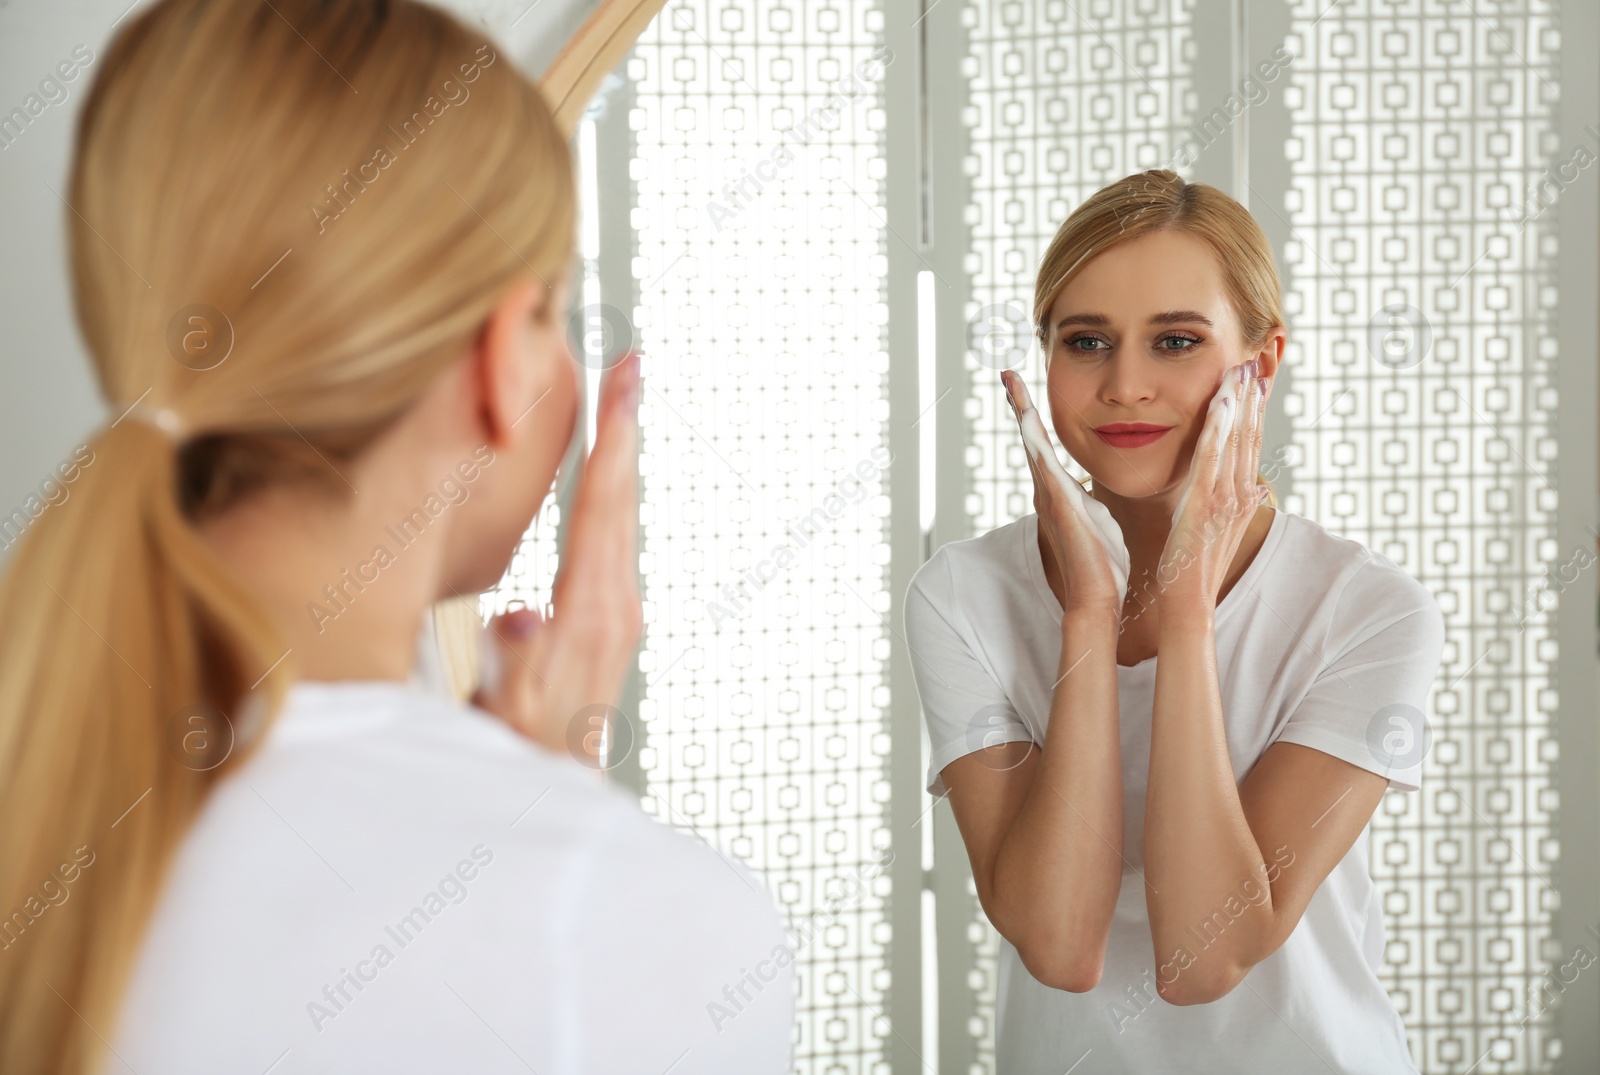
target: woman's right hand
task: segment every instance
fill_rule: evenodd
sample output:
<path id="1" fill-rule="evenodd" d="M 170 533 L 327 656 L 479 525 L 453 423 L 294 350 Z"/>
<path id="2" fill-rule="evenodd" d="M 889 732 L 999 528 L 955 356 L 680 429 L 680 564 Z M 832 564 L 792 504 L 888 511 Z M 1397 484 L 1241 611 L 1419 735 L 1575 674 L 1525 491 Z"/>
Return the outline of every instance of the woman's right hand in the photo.
<path id="1" fill-rule="evenodd" d="M 551 617 L 546 623 L 535 609 L 519 609 L 499 615 L 488 626 L 494 637 L 484 682 L 472 698 L 473 704 L 503 719 L 519 732 L 552 751 L 573 754 L 592 768 L 601 768 L 596 734 L 605 722 L 594 718 L 612 710 L 637 646 L 643 624 L 637 559 L 639 430 L 637 412 L 640 389 L 639 356 L 632 352 L 611 369 L 601 389 L 595 444 L 583 469 L 565 545 L 553 587 Z"/>
<path id="2" fill-rule="evenodd" d="M 1064 582 L 1069 608 L 1108 608 L 1119 617 L 1126 597 L 1131 561 L 1119 526 L 1104 505 L 1089 497 L 1061 464 L 1049 440 L 1041 418 L 1021 377 L 1008 369 L 1000 374 L 1010 405 L 1019 425 L 1033 479 L 1035 510 Z"/>

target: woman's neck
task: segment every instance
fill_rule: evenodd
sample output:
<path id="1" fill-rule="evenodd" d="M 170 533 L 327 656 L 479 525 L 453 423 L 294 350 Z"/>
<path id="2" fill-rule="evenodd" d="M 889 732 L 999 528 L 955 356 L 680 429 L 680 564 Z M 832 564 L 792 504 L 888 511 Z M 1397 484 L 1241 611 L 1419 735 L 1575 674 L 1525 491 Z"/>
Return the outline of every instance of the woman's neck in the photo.
<path id="1" fill-rule="evenodd" d="M 287 489 L 268 489 L 196 527 L 215 553 L 277 621 L 296 677 L 311 680 L 406 680 L 411 675 L 418 633 L 434 593 L 444 535 L 441 527 L 431 528 L 403 547 L 392 533 L 392 521 L 405 513 L 388 511 L 378 496 L 354 496 L 340 504 Z"/>
<path id="2" fill-rule="evenodd" d="M 1105 505 L 1120 528 L 1130 559 L 1127 602 L 1136 601 L 1136 595 L 1146 592 L 1158 598 L 1160 587 L 1153 582 L 1171 530 L 1171 517 L 1176 505 L 1175 497 L 1122 498 L 1111 495 L 1096 495 L 1097 490 L 1089 490 L 1088 495 Z M 1257 508 L 1218 594 L 1218 603 L 1247 568 L 1260 548 L 1271 525 L 1274 511 L 1264 505 Z M 1067 607 L 1067 591 L 1065 581 L 1056 564 L 1044 530 L 1038 528 L 1038 545 L 1046 579 L 1061 606 Z"/>

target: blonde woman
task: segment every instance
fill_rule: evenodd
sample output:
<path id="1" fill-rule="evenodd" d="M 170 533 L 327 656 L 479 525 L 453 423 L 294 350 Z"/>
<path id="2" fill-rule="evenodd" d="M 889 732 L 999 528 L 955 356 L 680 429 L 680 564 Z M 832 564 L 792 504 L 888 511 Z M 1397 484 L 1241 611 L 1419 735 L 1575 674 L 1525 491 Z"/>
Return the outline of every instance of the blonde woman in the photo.
<path id="1" fill-rule="evenodd" d="M 942 546 L 914 578 L 905 603 L 906 631 L 932 745 L 928 791 L 949 797 L 985 912 L 1004 940 L 998 988 L 997 1061 L 1003 1075 L 1053 1072 L 1414 1073 L 1402 1022 L 1377 976 L 1384 945 L 1382 913 L 1368 870 L 1367 826 L 1387 787 L 1416 791 L 1426 739 L 1420 711 L 1441 662 L 1443 615 L 1427 589 L 1373 550 L 1276 507 L 1258 473 L 1263 413 L 1287 340 L 1274 261 L 1262 230 L 1239 204 L 1214 188 L 1152 170 L 1100 189 L 1063 223 L 1040 265 L 1034 314 L 1047 364 L 1045 392 L 1056 436 L 1093 481 L 1085 493 L 1054 456 L 1027 387 L 1010 371 L 1003 376 L 1029 458 L 1036 512 L 979 537 Z"/>
<path id="2" fill-rule="evenodd" d="M 574 431 L 579 377 L 565 338 L 575 233 L 574 179 L 566 143 L 541 92 L 476 30 L 412 0 L 164 0 L 129 16 L 102 57 L 76 133 L 67 220 L 77 315 L 111 416 L 77 457 L 72 497 L 35 520 L 13 555 L 0 592 L 0 915 L 0 1071 L 20 1073 L 580 1072 L 777 1073 L 789 1070 L 795 978 L 771 894 L 744 868 L 661 823 L 567 751 L 616 694 L 642 625 L 636 573 L 638 358 L 609 372 L 548 621 L 527 610 L 497 621 L 499 678 L 464 706 L 412 682 L 416 638 L 432 603 L 494 585 L 539 507 Z"/>

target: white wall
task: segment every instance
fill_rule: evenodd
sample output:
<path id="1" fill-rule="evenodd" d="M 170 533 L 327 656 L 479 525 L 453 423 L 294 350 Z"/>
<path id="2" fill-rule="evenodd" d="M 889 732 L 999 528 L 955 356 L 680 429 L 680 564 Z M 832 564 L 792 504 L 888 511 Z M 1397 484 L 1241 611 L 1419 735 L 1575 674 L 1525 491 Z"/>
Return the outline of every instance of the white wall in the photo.
<path id="1" fill-rule="evenodd" d="M 50 103 L 0 155 L 0 517 L 20 508 L 108 415 L 77 329 L 69 285 L 64 201 L 73 133 L 80 104 L 115 31 L 126 24 L 130 10 L 148 5 L 124 0 L 0 0 L 0 117 L 22 106 L 31 93 Z M 440 4 L 479 24 L 529 71 L 542 71 L 596 0 L 450 0 Z M 73 80 L 58 79 L 61 89 L 39 86 L 64 63 Z"/>

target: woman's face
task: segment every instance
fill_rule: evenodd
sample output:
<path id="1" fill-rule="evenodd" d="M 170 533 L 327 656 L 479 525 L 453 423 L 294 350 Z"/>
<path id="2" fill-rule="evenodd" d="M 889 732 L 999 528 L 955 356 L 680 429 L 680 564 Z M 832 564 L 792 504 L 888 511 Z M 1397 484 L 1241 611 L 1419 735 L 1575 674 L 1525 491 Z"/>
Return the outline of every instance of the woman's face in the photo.
<path id="1" fill-rule="evenodd" d="M 1163 230 L 1128 240 L 1094 256 L 1056 298 L 1047 317 L 1047 393 L 1052 424 L 1065 449 L 1092 476 L 1096 489 L 1130 499 L 1176 493 L 1187 473 L 1212 398 L 1227 368 L 1259 356 L 1262 374 L 1270 379 L 1276 371 L 1281 330 L 1257 351 L 1245 348 L 1234 309 L 1224 293 L 1220 270 L 1208 244 L 1183 232 Z M 1154 427 L 1155 435 L 1119 434 L 1115 431 L 1128 425 Z"/>

